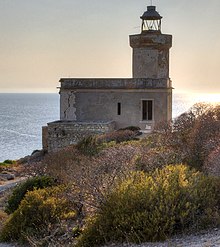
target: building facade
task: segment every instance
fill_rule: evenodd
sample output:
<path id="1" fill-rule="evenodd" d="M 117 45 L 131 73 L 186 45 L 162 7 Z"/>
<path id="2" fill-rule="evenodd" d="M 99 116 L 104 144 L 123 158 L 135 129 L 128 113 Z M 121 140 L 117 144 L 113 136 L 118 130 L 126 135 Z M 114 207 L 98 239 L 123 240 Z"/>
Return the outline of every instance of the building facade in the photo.
<path id="1" fill-rule="evenodd" d="M 157 123 L 171 120 L 172 116 L 172 84 L 169 75 L 169 51 L 172 46 L 172 36 L 161 33 L 161 17 L 157 11 L 155 6 L 148 6 L 146 11 L 141 17 L 142 21 L 141 34 L 130 35 L 130 45 L 133 50 L 132 61 L 132 78 L 97 79 L 69 78 L 60 78 L 60 120 L 49 123 L 43 129 L 43 148 L 49 151 L 53 151 L 63 147 L 77 142 L 85 136 L 93 134 L 104 133 L 126 127 L 131 126 L 135 126 L 140 127 L 143 133 L 151 132 Z"/>

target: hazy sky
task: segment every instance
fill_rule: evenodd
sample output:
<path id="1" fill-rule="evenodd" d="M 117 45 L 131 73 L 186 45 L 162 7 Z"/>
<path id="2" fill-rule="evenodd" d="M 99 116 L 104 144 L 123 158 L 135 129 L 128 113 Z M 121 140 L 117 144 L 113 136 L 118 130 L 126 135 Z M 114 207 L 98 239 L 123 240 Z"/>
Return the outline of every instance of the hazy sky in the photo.
<path id="1" fill-rule="evenodd" d="M 60 77 L 131 77 L 131 51 L 128 38 L 129 34 L 140 33 L 141 16 L 146 9 L 146 6 L 150 4 L 150 0 L 0 0 L 0 92 L 56 92 Z M 192 91 L 197 92 L 220 93 L 220 0 L 154 0 L 153 3 L 162 16 L 162 33 L 173 34 L 173 46 L 171 50 L 170 75 L 176 91 Z"/>

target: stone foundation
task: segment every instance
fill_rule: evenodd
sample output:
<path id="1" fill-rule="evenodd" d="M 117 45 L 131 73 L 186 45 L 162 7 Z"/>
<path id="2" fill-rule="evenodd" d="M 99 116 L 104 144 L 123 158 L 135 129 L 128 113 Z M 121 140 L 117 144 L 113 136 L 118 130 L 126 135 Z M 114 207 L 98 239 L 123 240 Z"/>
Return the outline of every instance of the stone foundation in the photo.
<path id="1" fill-rule="evenodd" d="M 42 129 L 43 137 L 43 149 L 49 152 L 54 151 L 56 151 L 62 148 L 72 144 L 75 144 L 83 138 L 90 135 L 97 134 L 107 133 L 113 131 L 115 128 L 115 124 L 113 121 L 109 122 L 85 122 L 65 121 L 57 121 L 53 122 L 47 124 L 49 125 L 43 127 Z"/>

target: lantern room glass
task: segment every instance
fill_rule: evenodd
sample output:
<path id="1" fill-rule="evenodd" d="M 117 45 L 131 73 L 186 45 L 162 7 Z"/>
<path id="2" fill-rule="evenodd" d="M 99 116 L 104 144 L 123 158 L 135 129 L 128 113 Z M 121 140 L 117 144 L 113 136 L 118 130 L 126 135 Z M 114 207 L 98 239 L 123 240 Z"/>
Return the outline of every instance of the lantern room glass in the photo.
<path id="1" fill-rule="evenodd" d="M 161 31 L 161 20 L 143 20 L 142 25 L 142 31 Z"/>

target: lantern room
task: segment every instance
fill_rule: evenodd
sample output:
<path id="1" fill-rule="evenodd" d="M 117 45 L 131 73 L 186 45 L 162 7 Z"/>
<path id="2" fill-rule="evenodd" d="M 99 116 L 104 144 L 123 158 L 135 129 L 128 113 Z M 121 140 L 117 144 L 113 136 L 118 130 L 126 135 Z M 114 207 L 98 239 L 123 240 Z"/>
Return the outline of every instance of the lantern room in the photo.
<path id="1" fill-rule="evenodd" d="M 156 6 L 149 6 L 148 5 L 147 10 L 140 18 L 142 19 L 142 23 L 141 32 L 147 32 L 145 31 L 152 32 L 161 32 L 161 21 L 162 17 L 156 10 Z"/>

